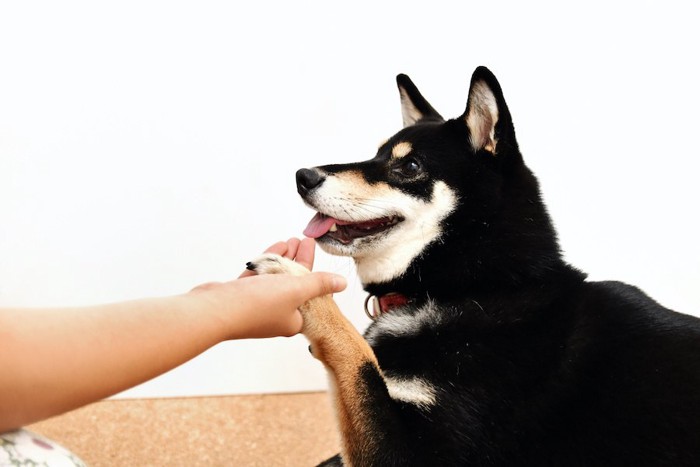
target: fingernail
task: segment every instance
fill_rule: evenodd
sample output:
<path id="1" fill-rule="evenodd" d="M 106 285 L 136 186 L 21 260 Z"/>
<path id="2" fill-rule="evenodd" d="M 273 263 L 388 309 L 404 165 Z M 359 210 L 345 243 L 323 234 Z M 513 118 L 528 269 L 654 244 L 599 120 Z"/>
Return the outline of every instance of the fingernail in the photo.
<path id="1" fill-rule="evenodd" d="M 335 292 L 339 292 L 343 290 L 347 287 L 347 283 L 346 279 L 342 276 L 339 276 L 335 275 L 332 279 L 332 287 Z"/>

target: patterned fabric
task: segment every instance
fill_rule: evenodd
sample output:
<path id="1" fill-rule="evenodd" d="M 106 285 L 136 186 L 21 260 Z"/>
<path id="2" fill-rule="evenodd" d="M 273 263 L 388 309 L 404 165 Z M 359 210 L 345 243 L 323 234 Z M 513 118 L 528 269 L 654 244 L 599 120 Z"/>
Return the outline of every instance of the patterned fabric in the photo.
<path id="1" fill-rule="evenodd" d="M 69 451 L 52 441 L 40 435 L 22 429 L 16 431 L 0 434 L 0 466 L 41 467 L 86 467 L 85 463 Z"/>

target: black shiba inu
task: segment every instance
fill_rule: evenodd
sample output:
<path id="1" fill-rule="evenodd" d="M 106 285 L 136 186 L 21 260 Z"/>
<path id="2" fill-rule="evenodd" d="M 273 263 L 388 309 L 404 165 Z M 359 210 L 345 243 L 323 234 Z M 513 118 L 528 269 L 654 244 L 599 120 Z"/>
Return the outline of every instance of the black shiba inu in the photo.
<path id="1" fill-rule="evenodd" d="M 353 257 L 365 290 L 374 297 L 374 320 L 362 338 L 339 311 L 330 296 L 312 300 L 303 306 L 304 329 L 313 353 L 329 370 L 343 451 L 324 465 L 381 466 L 700 466 L 700 320 L 664 308 L 635 287 L 617 282 L 590 282 L 583 273 L 564 262 L 536 181 L 519 152 L 511 117 L 498 82 L 489 70 L 480 66 L 472 76 L 465 113 L 446 122 L 423 97 L 407 76 L 398 75 L 404 128 L 382 145 L 373 160 L 297 171 L 298 190 L 305 202 L 318 212 L 304 232 L 329 253 Z M 260 273 L 308 272 L 291 261 L 265 254 L 250 265 Z"/>

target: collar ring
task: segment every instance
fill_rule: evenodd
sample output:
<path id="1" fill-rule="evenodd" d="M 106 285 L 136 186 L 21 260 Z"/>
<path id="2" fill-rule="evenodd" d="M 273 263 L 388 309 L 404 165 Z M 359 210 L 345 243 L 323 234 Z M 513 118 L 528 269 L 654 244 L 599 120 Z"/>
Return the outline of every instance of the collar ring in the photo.
<path id="1" fill-rule="evenodd" d="M 364 310 L 367 316 L 374 321 L 382 314 L 381 306 L 378 297 L 370 294 L 367 297 L 364 302 Z M 369 305 L 371 301 L 371 311 Z"/>

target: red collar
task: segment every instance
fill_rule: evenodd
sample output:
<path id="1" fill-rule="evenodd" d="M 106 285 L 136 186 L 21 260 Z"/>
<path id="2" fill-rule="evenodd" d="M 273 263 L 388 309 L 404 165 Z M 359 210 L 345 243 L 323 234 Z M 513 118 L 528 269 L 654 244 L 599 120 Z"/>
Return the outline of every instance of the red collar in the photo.
<path id="1" fill-rule="evenodd" d="M 364 307 L 366 313 L 370 319 L 375 320 L 382 314 L 387 313 L 394 309 L 405 305 L 411 302 L 409 298 L 402 294 L 398 293 L 389 293 L 378 297 L 373 295 L 368 295 L 365 301 Z M 370 301 L 372 303 L 371 310 L 369 305 Z"/>

